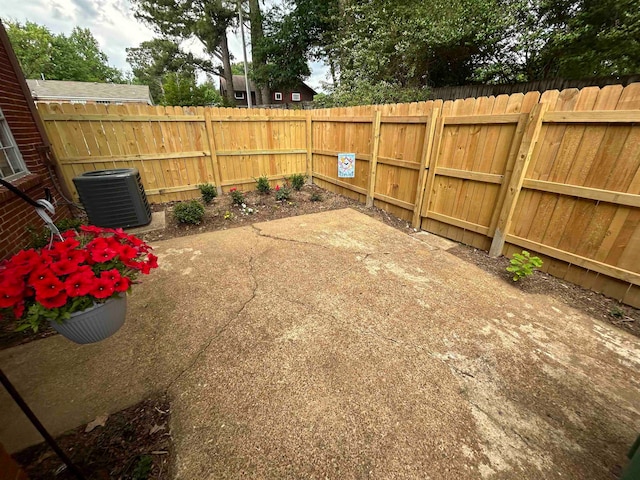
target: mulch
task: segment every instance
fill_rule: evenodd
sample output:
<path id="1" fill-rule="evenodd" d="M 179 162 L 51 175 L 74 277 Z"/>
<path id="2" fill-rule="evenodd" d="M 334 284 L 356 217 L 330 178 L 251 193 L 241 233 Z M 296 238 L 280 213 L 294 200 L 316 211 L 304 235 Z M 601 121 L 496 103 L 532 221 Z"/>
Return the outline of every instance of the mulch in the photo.
<path id="1" fill-rule="evenodd" d="M 167 396 L 158 396 L 104 418 L 99 418 L 94 421 L 63 434 L 56 439 L 58 444 L 85 476 L 87 480 L 119 479 L 123 480 L 170 479 L 173 456 L 171 436 L 169 429 L 170 405 Z M 12 456 L 22 466 L 31 480 L 72 480 L 76 479 L 46 443 L 27 448 Z"/>

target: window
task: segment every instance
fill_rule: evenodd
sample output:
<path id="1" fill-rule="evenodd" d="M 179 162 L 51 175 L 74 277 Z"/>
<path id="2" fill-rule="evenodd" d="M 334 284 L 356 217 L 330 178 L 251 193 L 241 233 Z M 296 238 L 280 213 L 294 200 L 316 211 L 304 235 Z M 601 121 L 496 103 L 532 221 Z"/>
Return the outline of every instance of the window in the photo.
<path id="1" fill-rule="evenodd" d="M 96 103 L 98 104 L 102 104 L 107 105 L 111 104 L 111 101 L 107 100 L 97 100 Z"/>
<path id="2" fill-rule="evenodd" d="M 240 92 L 236 91 L 235 93 L 234 91 L 234 98 L 237 100 L 241 100 L 245 98 L 245 94 L 244 92 Z"/>
<path id="3" fill-rule="evenodd" d="M 13 180 L 29 173 L 24 163 L 8 124 L 0 108 L 0 177 L 6 180 Z"/>
<path id="4" fill-rule="evenodd" d="M 275 92 L 274 97 L 275 100 L 278 101 L 282 101 L 283 97 L 283 96 L 281 92 Z"/>
<path id="5" fill-rule="evenodd" d="M 291 94 L 291 100 L 294 101 L 301 101 L 301 94 L 297 92 Z"/>

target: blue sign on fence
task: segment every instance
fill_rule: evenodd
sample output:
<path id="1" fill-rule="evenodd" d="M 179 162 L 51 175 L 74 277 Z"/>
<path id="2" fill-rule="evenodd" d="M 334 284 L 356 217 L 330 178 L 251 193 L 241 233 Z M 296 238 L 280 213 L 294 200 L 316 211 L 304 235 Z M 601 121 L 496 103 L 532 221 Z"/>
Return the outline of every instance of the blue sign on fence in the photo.
<path id="1" fill-rule="evenodd" d="M 354 153 L 338 153 L 338 178 L 355 178 L 355 165 L 356 161 Z"/>

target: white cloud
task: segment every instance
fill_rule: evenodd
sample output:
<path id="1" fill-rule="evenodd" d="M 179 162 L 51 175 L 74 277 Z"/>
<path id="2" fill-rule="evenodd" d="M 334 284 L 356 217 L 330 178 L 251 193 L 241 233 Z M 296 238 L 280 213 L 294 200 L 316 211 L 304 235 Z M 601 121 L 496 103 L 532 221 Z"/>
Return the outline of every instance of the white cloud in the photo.
<path id="1" fill-rule="evenodd" d="M 111 65 L 123 70 L 130 70 L 126 60 L 126 48 L 138 46 L 143 41 L 152 39 L 155 35 L 151 29 L 134 18 L 130 0 L 124 0 L 0 0 L 0 6 L 4 18 L 23 22 L 28 20 L 48 27 L 52 32 L 69 34 L 75 26 L 90 29 L 108 58 Z M 320 82 L 326 81 L 327 66 L 319 62 L 313 62 L 311 66 L 312 74 L 307 83 L 317 91 L 321 89 Z M 239 31 L 229 36 L 229 47 L 236 61 L 242 61 L 242 45 Z M 205 54 L 199 41 L 191 39 L 184 43 L 184 48 L 201 55 Z M 250 45 L 248 45 L 248 54 L 250 59 Z M 250 32 L 245 32 L 248 41 Z"/>

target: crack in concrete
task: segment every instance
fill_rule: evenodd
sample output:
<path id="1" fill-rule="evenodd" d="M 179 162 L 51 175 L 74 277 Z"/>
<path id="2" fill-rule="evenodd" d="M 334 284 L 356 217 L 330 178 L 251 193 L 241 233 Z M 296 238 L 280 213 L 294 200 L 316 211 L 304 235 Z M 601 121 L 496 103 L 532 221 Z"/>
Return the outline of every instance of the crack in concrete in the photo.
<path id="1" fill-rule="evenodd" d="M 175 376 L 169 383 L 165 389 L 166 393 L 176 384 L 179 379 L 196 365 L 203 354 L 207 351 L 214 341 L 222 335 L 233 322 L 237 320 L 250 303 L 256 298 L 256 294 L 259 286 L 254 271 L 254 262 L 257 258 L 252 254 L 249 259 L 249 274 L 252 280 L 253 286 L 251 295 L 243 304 L 239 310 L 226 322 L 220 328 L 207 342 L 194 357 L 193 361 Z"/>

